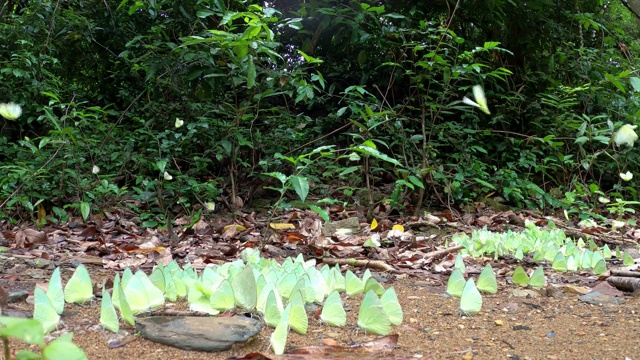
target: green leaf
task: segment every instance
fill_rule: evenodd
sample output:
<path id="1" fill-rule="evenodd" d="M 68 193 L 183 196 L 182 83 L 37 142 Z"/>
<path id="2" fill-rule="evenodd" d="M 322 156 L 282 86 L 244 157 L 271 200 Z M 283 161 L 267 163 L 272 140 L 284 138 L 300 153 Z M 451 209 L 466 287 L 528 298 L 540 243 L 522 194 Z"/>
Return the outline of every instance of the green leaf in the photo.
<path id="1" fill-rule="evenodd" d="M 415 176 L 411 175 L 408 178 L 408 180 L 416 186 L 420 188 L 425 189 L 425 188 L 421 180 Z"/>
<path id="2" fill-rule="evenodd" d="M 61 336 L 54 340 L 48 345 L 43 349 L 43 357 L 46 359 L 57 359 L 78 360 L 87 359 L 87 357 L 83 350 L 76 345 L 72 341 L 72 337 L 73 333 L 68 333 Z"/>
<path id="3" fill-rule="evenodd" d="M 360 145 L 355 147 L 354 146 L 354 150 L 374 157 L 384 161 L 388 162 L 397 166 L 403 166 L 398 161 L 377 150 L 367 146 Z"/>
<path id="4" fill-rule="evenodd" d="M 280 172 L 268 172 L 270 173 L 265 173 L 263 174 L 280 180 L 283 186 L 285 184 L 287 180 L 287 176 Z"/>
<path id="5" fill-rule="evenodd" d="M 256 69 L 255 64 L 253 60 L 253 56 L 249 55 L 248 57 L 247 74 L 247 86 L 248 88 L 252 88 L 255 84 L 256 76 Z"/>
<path id="6" fill-rule="evenodd" d="M 164 173 L 168 160 L 164 159 L 163 160 L 159 160 L 155 163 L 160 173 Z"/>
<path id="7" fill-rule="evenodd" d="M 640 92 L 640 78 L 636 77 L 630 77 L 629 80 L 635 92 Z"/>
<path id="8" fill-rule="evenodd" d="M 5 337 L 12 337 L 29 344 L 44 344 L 44 332 L 41 324 L 39 320 L 0 316 L 0 332 L 0 336 Z"/>
<path id="9" fill-rule="evenodd" d="M 90 213 L 90 204 L 87 202 L 81 202 L 80 205 L 80 209 L 82 216 L 84 220 L 88 220 L 87 219 Z"/>
<path id="10" fill-rule="evenodd" d="M 488 188 L 492 190 L 496 190 L 495 186 L 481 179 L 475 178 L 474 179 L 475 181 Z"/>
<path id="11" fill-rule="evenodd" d="M 330 221 L 330 219 L 327 211 L 323 209 L 316 205 L 310 204 L 309 207 L 312 211 L 316 212 L 325 222 L 325 223 L 329 223 Z"/>
<path id="12" fill-rule="evenodd" d="M 42 358 L 40 355 L 34 352 L 27 350 L 19 350 L 15 355 L 14 359 L 17 360 L 41 360 Z"/>
<path id="13" fill-rule="evenodd" d="M 300 199 L 304 202 L 309 192 L 309 184 L 307 178 L 301 176 L 295 175 L 291 175 L 289 178 L 290 183 L 293 187 L 295 191 L 298 195 Z"/>
<path id="14" fill-rule="evenodd" d="M 317 63 L 315 64 L 320 64 L 324 62 L 324 61 L 313 57 L 307 54 L 300 50 L 297 50 L 300 55 L 303 56 L 303 57 L 307 63 L 312 64 Z"/>

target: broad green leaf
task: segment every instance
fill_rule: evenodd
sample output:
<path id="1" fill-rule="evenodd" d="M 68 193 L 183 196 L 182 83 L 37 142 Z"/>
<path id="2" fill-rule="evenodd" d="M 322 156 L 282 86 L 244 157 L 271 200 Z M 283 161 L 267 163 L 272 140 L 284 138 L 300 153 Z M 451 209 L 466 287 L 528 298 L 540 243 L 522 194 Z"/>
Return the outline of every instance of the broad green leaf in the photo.
<path id="1" fill-rule="evenodd" d="M 289 180 L 295 191 L 298 195 L 300 199 L 304 202 L 309 192 L 309 184 L 307 178 L 302 176 L 294 175 L 289 176 Z"/>

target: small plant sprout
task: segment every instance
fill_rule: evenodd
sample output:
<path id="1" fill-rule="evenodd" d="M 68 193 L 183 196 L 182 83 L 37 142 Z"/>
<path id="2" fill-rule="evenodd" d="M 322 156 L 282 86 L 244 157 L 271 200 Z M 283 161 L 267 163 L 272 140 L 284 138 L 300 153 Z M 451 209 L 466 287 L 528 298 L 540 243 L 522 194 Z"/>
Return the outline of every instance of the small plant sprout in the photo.
<path id="1" fill-rule="evenodd" d="M 4 103 L 0 104 L 0 115 L 5 118 L 9 120 L 15 120 L 19 117 L 20 117 L 22 113 L 22 109 L 19 105 L 12 102 L 8 103 Z"/>
<path id="2" fill-rule="evenodd" d="M 179 118 L 176 118 L 175 123 L 175 127 L 178 128 L 182 127 L 184 125 L 184 121 Z"/>
<path id="3" fill-rule="evenodd" d="M 473 86 L 474 101 L 466 97 L 463 97 L 463 101 L 464 103 L 472 106 L 477 107 L 482 111 L 489 115 L 491 114 L 488 108 L 486 98 L 483 89 L 481 85 L 477 85 Z"/>
<path id="4" fill-rule="evenodd" d="M 638 127 L 635 125 L 624 124 L 626 125 L 621 126 L 617 132 L 614 137 L 614 141 L 617 146 L 621 146 L 625 144 L 629 146 L 629 147 L 633 147 L 634 142 L 638 139 L 638 136 L 634 130 Z"/>
<path id="5" fill-rule="evenodd" d="M 629 181 L 633 178 L 633 174 L 629 171 L 625 172 L 627 173 L 620 173 L 619 175 L 621 179 L 625 181 Z"/>

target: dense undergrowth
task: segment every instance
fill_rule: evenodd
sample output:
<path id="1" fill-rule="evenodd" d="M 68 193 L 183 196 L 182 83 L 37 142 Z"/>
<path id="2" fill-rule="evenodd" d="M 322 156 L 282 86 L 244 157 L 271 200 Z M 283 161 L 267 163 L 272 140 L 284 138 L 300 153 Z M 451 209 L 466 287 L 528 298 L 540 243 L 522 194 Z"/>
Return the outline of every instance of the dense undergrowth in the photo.
<path id="1" fill-rule="evenodd" d="M 501 196 L 512 206 L 549 210 L 562 209 L 585 218 L 606 211 L 622 218 L 637 202 L 637 177 L 625 182 L 618 174 L 638 171 L 640 159 L 632 146 L 618 146 L 612 138 L 621 125 L 640 123 L 639 24 L 633 14 L 616 2 L 580 1 L 563 5 L 545 0 L 523 5 L 508 0 L 423 3 L 320 0 L 308 3 L 277 1 L 271 3 L 212 0 L 98 3 L 76 0 L 61 2 L 39 1 L 5 2 L 0 13 L 3 41 L 0 45 L 0 101 L 21 103 L 23 116 L 0 122 L 0 217 L 14 221 L 64 221 L 71 215 L 86 217 L 101 210 L 130 208 L 146 226 L 164 225 L 178 214 L 250 203 L 266 187 L 283 194 L 277 205 L 284 208 L 297 198 L 319 211 L 331 201 L 366 204 L 382 200 L 399 210 L 419 213 L 425 209 L 466 203 L 488 196 Z M 460 102 L 476 83 L 483 85 L 491 112 L 488 116 Z"/>

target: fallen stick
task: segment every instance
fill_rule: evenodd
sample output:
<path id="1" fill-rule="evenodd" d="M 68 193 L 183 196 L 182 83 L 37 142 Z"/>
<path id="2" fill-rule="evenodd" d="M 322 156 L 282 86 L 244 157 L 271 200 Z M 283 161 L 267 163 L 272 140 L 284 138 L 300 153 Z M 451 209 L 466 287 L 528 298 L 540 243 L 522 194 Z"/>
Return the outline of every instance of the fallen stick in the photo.
<path id="1" fill-rule="evenodd" d="M 464 246 L 459 245 L 457 246 L 451 247 L 444 249 L 431 252 L 428 253 L 424 255 L 425 260 L 426 259 L 434 259 L 443 257 L 449 254 L 450 253 L 456 252 L 459 250 L 464 249 Z"/>
<path id="2" fill-rule="evenodd" d="M 324 258 L 322 262 L 329 265 L 349 265 L 355 267 L 372 268 L 377 270 L 386 271 L 394 271 L 393 267 L 382 261 L 378 260 L 368 260 L 346 259 Z"/>

